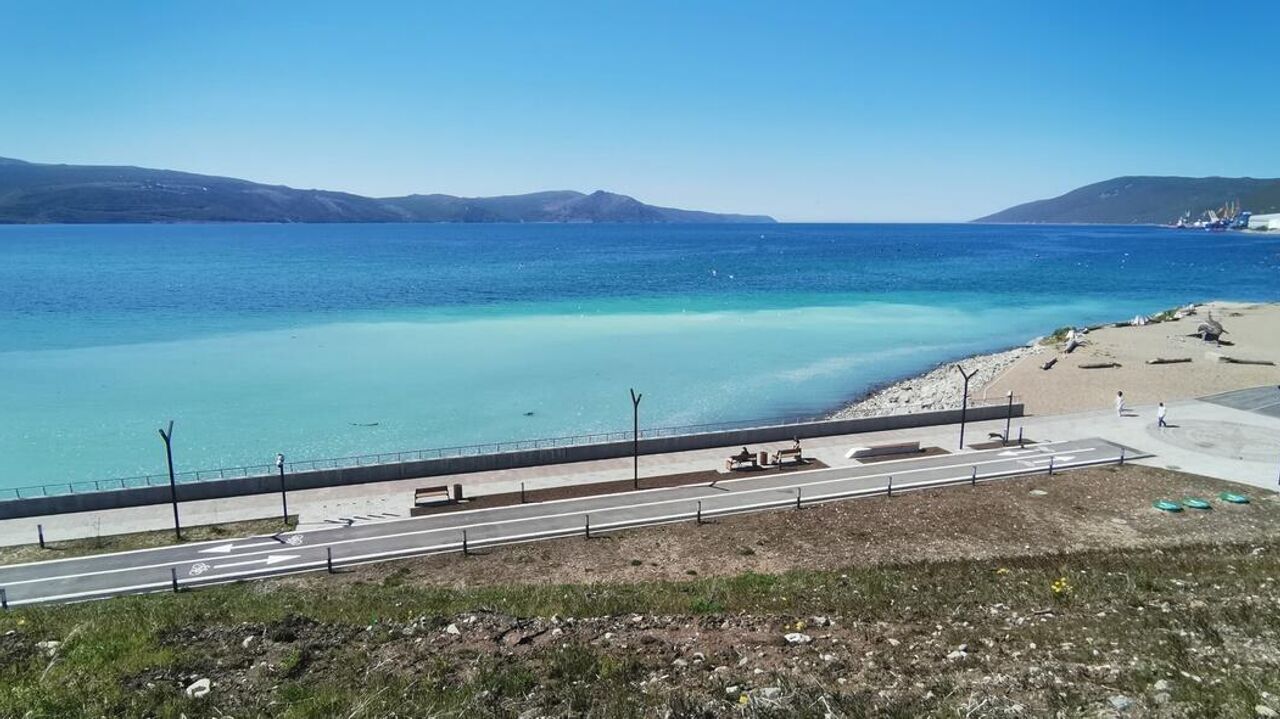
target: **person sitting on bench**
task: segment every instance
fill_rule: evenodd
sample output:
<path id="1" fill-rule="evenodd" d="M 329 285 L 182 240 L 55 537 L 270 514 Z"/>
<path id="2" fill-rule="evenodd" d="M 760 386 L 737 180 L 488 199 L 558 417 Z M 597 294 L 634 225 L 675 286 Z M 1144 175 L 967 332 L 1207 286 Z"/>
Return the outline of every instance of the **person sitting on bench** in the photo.
<path id="1" fill-rule="evenodd" d="M 732 470 L 736 464 L 746 463 L 757 463 L 757 457 L 744 446 L 741 452 L 732 456 L 726 460 L 726 469 Z"/>

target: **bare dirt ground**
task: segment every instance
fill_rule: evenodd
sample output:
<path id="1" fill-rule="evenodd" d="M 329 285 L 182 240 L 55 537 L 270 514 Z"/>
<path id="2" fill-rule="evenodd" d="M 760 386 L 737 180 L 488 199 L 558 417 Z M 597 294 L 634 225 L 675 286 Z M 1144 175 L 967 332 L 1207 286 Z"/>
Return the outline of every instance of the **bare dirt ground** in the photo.
<path id="1" fill-rule="evenodd" d="M 1213 510 L 1172 515 L 1154 510 L 1152 501 L 1190 496 L 1213 498 L 1225 490 L 1241 491 L 1238 485 L 1172 471 L 1131 465 L 1123 468 L 1105 467 L 981 484 L 977 488 L 954 487 L 721 519 L 700 526 L 684 523 L 610 534 L 590 539 L 566 539 L 496 548 L 476 556 L 444 555 L 397 562 L 409 583 L 459 588 L 509 584 L 665 580 L 747 573 L 775 573 L 795 569 L 829 569 L 894 562 L 1028 555 L 1097 549 L 1167 546 L 1187 542 L 1256 540 L 1280 536 L 1280 502 L 1273 493 L 1249 492 L 1254 503 L 1240 506 L 1215 501 Z M 377 581 L 387 573 L 386 565 L 369 565 L 341 575 L 340 582 Z M 332 579 L 304 575 L 284 582 L 328 584 Z"/>

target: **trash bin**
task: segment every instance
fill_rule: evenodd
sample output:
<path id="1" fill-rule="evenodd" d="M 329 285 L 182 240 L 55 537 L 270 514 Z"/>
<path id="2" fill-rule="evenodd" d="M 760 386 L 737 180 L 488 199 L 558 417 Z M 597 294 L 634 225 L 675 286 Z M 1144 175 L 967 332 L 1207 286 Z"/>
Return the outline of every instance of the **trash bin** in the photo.
<path id="1" fill-rule="evenodd" d="M 758 462 L 761 467 L 768 465 L 768 451 L 758 451 Z"/>
<path id="2" fill-rule="evenodd" d="M 455 483 L 453 486 L 453 501 L 462 501 L 464 497 L 463 496 L 462 484 Z"/>

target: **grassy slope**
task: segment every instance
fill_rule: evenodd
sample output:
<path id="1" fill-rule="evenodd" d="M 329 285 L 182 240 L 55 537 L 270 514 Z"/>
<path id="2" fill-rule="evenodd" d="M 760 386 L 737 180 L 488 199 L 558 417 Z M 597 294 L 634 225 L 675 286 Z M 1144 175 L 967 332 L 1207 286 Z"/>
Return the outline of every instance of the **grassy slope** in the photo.
<path id="1" fill-rule="evenodd" d="M 1271 591 L 1280 563 L 1280 545 L 1202 547 L 904 565 L 835 572 L 796 572 L 680 582 L 445 590 L 408 587 L 393 572 L 380 584 L 348 585 L 329 593 L 258 584 L 74 606 L 26 609 L 0 616 L 0 716 L 272 716 L 305 717 L 413 715 L 514 716 L 532 708 L 550 714 L 637 715 L 747 712 L 767 716 L 965 715 L 982 701 L 980 716 L 1015 710 L 1087 715 L 1118 693 L 1189 716 L 1250 716 L 1265 692 L 1280 693 L 1276 664 L 1280 615 Z M 675 615 L 674 623 L 693 623 L 707 644 L 708 666 L 683 673 L 670 664 L 678 649 L 636 641 L 628 648 L 600 639 L 603 628 L 626 632 L 627 620 L 599 619 L 591 631 L 566 631 L 559 640 L 512 652 L 500 642 L 463 643 L 440 628 L 478 610 L 516 617 L 626 617 L 630 614 Z M 759 648 L 792 657 L 761 675 L 741 670 L 710 640 L 722 623 L 760 623 L 774 640 Z M 845 642 L 824 647 L 785 647 L 781 637 L 797 617 L 833 616 Z M 216 679 L 214 693 L 205 700 L 186 699 L 180 689 L 200 675 Z M 1151 691 L 1161 677 L 1173 680 L 1166 706 Z M 34 645 L 50 637 L 66 642 L 50 656 Z M 943 658 L 961 644 L 969 644 L 969 656 L 954 662 Z M 1072 589 L 1060 597 L 1050 587 L 1063 576 Z M 239 643 L 248 635 L 263 637 L 247 651 Z M 720 662 L 735 668 L 728 672 L 708 671 Z M 783 690 L 771 699 L 763 686 Z"/>

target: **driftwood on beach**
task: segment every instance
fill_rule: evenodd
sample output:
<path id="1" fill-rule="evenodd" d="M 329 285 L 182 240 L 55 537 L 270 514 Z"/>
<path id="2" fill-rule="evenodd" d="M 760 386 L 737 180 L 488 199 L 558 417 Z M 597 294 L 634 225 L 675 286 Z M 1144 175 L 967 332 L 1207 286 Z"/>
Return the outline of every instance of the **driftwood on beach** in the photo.
<path id="1" fill-rule="evenodd" d="M 1162 358 L 1159 357 L 1146 361 L 1146 364 L 1151 365 L 1158 365 L 1182 363 L 1189 363 L 1193 360 L 1189 357 L 1179 358 Z"/>
<path id="2" fill-rule="evenodd" d="M 1084 363 L 1077 366 L 1081 369 L 1096 369 L 1117 368 L 1121 367 L 1121 364 L 1116 362 L 1103 362 L 1101 363 Z"/>
<path id="3" fill-rule="evenodd" d="M 1048 370 L 1052 368 L 1058 361 L 1058 357 L 1055 356 L 1046 361 L 1047 362 L 1042 363 L 1041 368 L 1043 370 Z"/>
<path id="4" fill-rule="evenodd" d="M 1268 360 L 1264 360 L 1242 359 L 1222 356 L 1219 361 L 1224 363 L 1246 365 L 1275 366 L 1276 362 Z"/>

